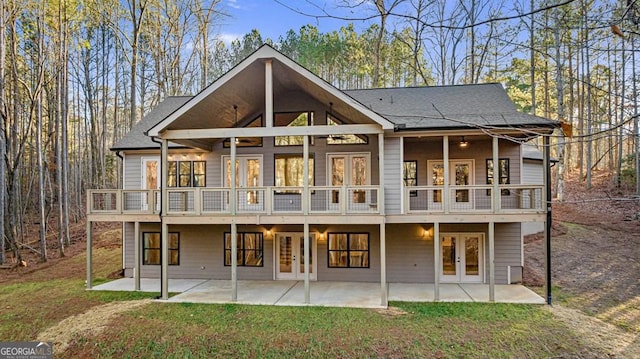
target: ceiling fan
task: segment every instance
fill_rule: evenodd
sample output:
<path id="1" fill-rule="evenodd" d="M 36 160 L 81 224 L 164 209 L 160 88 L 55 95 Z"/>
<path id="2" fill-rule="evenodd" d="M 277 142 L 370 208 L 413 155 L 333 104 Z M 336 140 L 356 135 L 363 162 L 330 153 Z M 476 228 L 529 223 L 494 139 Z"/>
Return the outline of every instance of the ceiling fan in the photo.
<path id="1" fill-rule="evenodd" d="M 244 138 L 236 137 L 235 140 L 236 146 L 237 144 L 246 143 L 252 143 L 255 142 L 250 139 L 252 138 Z M 234 110 L 234 128 L 238 128 L 238 107 L 235 103 L 233 106 Z M 229 142 L 229 139 L 225 140 Z"/>
<path id="2" fill-rule="evenodd" d="M 337 134 L 332 134 L 334 135 L 322 135 L 316 136 L 316 138 L 321 139 L 341 140 L 345 140 L 345 136 Z M 328 117 L 332 117 L 332 110 L 333 102 L 329 102 L 329 106 L 330 105 Z"/>

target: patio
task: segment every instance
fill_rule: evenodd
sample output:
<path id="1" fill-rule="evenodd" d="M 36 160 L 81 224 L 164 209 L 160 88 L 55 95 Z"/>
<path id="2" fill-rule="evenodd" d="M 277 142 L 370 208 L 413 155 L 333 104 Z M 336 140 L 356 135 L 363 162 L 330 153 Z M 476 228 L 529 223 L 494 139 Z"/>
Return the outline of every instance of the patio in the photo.
<path id="1" fill-rule="evenodd" d="M 317 306 L 372 308 L 383 308 L 380 304 L 380 283 L 318 281 L 310 283 L 311 304 L 304 303 L 304 281 L 260 281 L 238 280 L 238 304 L 296 306 L 310 305 Z M 210 303 L 231 303 L 231 280 L 169 279 L 169 293 L 177 293 L 166 302 Z M 489 302 L 489 286 L 485 284 L 444 284 L 439 284 L 440 302 Z M 427 302 L 434 302 L 434 285 L 422 283 L 388 283 L 388 301 Z M 495 303 L 545 304 L 544 299 L 529 289 L 521 285 L 495 285 Z M 92 290 L 117 291 L 134 291 L 134 278 L 124 278 L 94 286 Z M 141 278 L 141 291 L 150 292 L 160 292 L 160 279 Z"/>

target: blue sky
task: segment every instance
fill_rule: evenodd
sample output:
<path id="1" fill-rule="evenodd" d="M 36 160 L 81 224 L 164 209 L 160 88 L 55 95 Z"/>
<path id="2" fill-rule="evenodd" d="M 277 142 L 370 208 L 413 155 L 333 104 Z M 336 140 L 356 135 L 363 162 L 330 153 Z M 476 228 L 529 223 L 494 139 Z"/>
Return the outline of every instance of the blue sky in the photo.
<path id="1" fill-rule="evenodd" d="M 322 9 L 314 8 L 305 0 L 281 0 L 277 2 L 273 0 L 222 0 L 223 10 L 231 16 L 222 19 L 222 24 L 217 30 L 217 37 L 229 43 L 232 39 L 240 37 L 254 29 L 258 29 L 263 37 L 276 41 L 280 35 L 284 36 L 289 29 L 299 30 L 303 25 L 310 24 L 318 27 L 322 33 L 338 29 L 342 26 L 346 26 L 349 22 L 345 21 L 325 18 L 317 19 L 299 14 L 282 5 L 282 3 L 309 13 L 320 14 Z M 339 0 L 324 1 L 325 10 L 330 13 L 349 14 L 345 9 L 340 9 L 335 5 Z M 356 24 L 356 28 L 370 24 Z"/>

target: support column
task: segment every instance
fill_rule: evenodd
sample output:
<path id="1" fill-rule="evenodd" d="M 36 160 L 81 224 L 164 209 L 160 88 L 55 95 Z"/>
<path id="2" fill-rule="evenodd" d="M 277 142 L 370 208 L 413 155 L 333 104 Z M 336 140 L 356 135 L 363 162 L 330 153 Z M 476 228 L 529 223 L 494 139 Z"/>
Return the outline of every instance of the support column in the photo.
<path id="1" fill-rule="evenodd" d="M 304 276 L 305 298 L 305 304 L 310 304 L 310 254 L 309 225 L 305 216 L 304 231 L 304 237 L 303 241 L 304 245 L 304 254 L 303 252 L 304 260 L 304 272 L 305 272 Z"/>
<path id="2" fill-rule="evenodd" d="M 435 221 L 434 226 L 434 232 L 433 236 L 434 246 L 434 301 L 437 302 L 440 300 L 439 284 L 440 280 L 439 281 L 441 267 L 440 266 L 441 257 L 440 238 L 440 223 Z"/>
<path id="3" fill-rule="evenodd" d="M 378 149 L 379 157 L 378 155 L 379 169 L 379 188 L 378 199 L 379 211 L 380 215 L 385 215 L 385 192 L 384 188 L 385 184 L 384 179 L 384 134 L 379 132 L 378 137 Z"/>
<path id="4" fill-rule="evenodd" d="M 273 127 L 273 87 L 272 64 L 272 59 L 266 59 L 265 62 L 265 126 L 268 128 Z"/>
<path id="5" fill-rule="evenodd" d="M 166 222 L 162 222 L 161 245 L 161 276 L 162 280 L 161 291 L 161 300 L 168 300 L 168 272 L 169 252 L 168 247 L 169 241 L 168 239 L 169 235 L 168 230 L 168 226 Z"/>
<path id="6" fill-rule="evenodd" d="M 166 300 L 168 299 L 168 263 L 169 259 L 168 242 L 169 244 L 168 235 L 168 225 L 163 221 L 163 217 L 168 213 L 168 191 L 166 186 L 168 175 L 168 142 L 166 139 L 162 139 L 161 148 L 161 176 L 160 180 L 161 196 L 161 257 L 161 299 Z"/>
<path id="7" fill-rule="evenodd" d="M 93 237 L 92 228 L 92 222 L 87 218 L 87 239 L 86 258 L 87 262 L 86 263 L 86 289 L 92 289 L 92 235 Z"/>
<path id="8" fill-rule="evenodd" d="M 495 299 L 495 249 L 494 245 L 495 241 L 495 222 L 488 222 L 488 237 L 489 265 L 489 301 L 494 303 Z"/>
<path id="9" fill-rule="evenodd" d="M 444 173 L 443 175 L 444 179 L 444 183 L 442 197 L 444 213 L 448 214 L 450 210 L 450 188 L 449 190 L 450 182 L 449 154 L 449 137 L 445 135 L 443 138 L 443 169 Z"/>
<path id="10" fill-rule="evenodd" d="M 135 291 L 140 291 L 141 287 L 141 276 L 140 272 L 141 268 L 141 262 L 140 251 L 141 247 L 140 242 L 140 227 L 139 222 L 135 221 L 134 224 L 134 287 Z"/>
<path id="11" fill-rule="evenodd" d="M 309 136 L 305 135 L 303 138 L 303 187 L 302 206 L 303 214 L 308 216 L 309 212 L 309 197 L 310 199 L 309 192 Z"/>
<path id="12" fill-rule="evenodd" d="M 381 300 L 381 304 L 384 308 L 388 306 L 388 292 L 386 274 L 386 225 L 384 219 L 380 226 L 380 268 Z"/>
<path id="13" fill-rule="evenodd" d="M 551 181 L 550 150 L 549 135 L 544 135 L 544 164 L 545 186 L 546 197 L 545 206 L 546 210 L 545 231 L 545 250 L 546 258 L 545 262 L 546 276 L 546 288 L 547 304 L 552 305 L 552 286 L 551 263 L 551 250 L 552 216 L 552 204 Z"/>
<path id="14" fill-rule="evenodd" d="M 492 150 L 493 172 L 493 176 L 492 183 L 493 181 L 492 197 L 493 209 L 494 213 L 499 212 L 501 208 L 500 194 L 499 189 L 500 172 L 499 159 L 499 140 L 497 136 L 492 137 Z"/>
<path id="15" fill-rule="evenodd" d="M 231 180 L 230 187 L 230 214 L 234 217 L 236 213 L 237 199 L 236 172 L 237 168 L 236 159 L 236 137 L 230 137 L 230 168 L 231 172 L 230 176 Z M 237 301 L 237 225 L 234 218 L 231 224 L 231 289 L 232 287 L 231 299 L 233 302 Z"/>

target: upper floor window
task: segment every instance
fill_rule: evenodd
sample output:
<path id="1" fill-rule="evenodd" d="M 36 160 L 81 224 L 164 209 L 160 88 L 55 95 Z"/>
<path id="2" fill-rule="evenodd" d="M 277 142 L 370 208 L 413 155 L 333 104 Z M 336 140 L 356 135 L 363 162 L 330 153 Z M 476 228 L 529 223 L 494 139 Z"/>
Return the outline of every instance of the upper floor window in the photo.
<path id="1" fill-rule="evenodd" d="M 417 186 L 417 161 L 413 160 L 403 161 L 403 180 L 405 186 L 410 187 Z M 411 191 L 409 196 L 413 197 L 417 196 L 417 191 Z"/>
<path id="2" fill-rule="evenodd" d="M 290 112 L 288 113 L 275 113 L 274 118 L 275 126 L 297 127 L 302 126 L 313 126 L 313 112 Z M 300 135 L 301 136 L 275 136 L 274 142 L 275 146 L 292 146 L 303 145 L 304 136 Z"/>
<path id="3" fill-rule="evenodd" d="M 346 134 L 342 134 L 340 135 L 332 135 L 327 138 L 327 144 L 331 145 L 340 144 L 368 144 L 368 138 L 366 135 Z M 327 113 L 327 125 L 332 126 L 337 126 L 344 123 L 332 115 Z"/>
<path id="4" fill-rule="evenodd" d="M 168 170 L 167 187 L 204 187 L 206 184 L 206 161 L 168 161 Z"/>
<path id="5" fill-rule="evenodd" d="M 510 167 L 508 158 L 499 159 L 498 166 L 498 184 L 510 184 Z M 486 159 L 486 171 L 487 175 L 486 184 L 493 184 L 494 179 L 496 176 L 492 159 Z M 510 193 L 508 189 L 502 189 L 502 195 L 509 195 Z M 487 195 L 490 195 L 490 190 L 487 190 Z"/>
<path id="6" fill-rule="evenodd" d="M 303 156 L 299 154 L 275 154 L 275 187 L 300 187 L 304 186 L 303 180 L 304 178 L 304 165 Z M 313 186 L 314 182 L 314 160 L 313 156 L 309 156 L 309 185 Z"/>
<path id="7" fill-rule="evenodd" d="M 260 147 L 263 145 L 263 141 L 262 137 L 244 137 L 240 138 L 236 138 L 236 147 Z M 263 126 L 262 114 L 249 122 L 248 124 L 241 126 L 246 128 L 259 127 Z M 226 138 L 223 142 L 223 148 L 230 148 L 230 139 Z"/>

